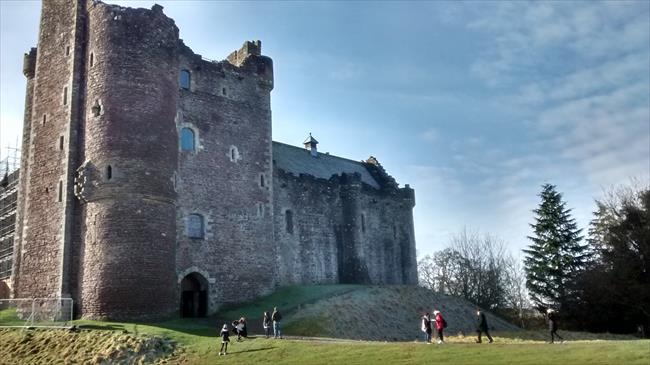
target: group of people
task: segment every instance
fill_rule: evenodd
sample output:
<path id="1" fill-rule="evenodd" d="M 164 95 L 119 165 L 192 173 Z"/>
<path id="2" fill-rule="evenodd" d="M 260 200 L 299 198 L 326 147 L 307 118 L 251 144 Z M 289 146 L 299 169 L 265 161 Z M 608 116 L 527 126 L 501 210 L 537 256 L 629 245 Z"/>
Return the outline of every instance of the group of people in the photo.
<path id="1" fill-rule="evenodd" d="M 270 338 L 271 328 L 273 329 L 274 338 L 278 338 L 282 339 L 281 324 L 282 315 L 277 309 L 276 306 L 270 316 L 266 310 L 263 314 L 263 327 L 266 338 Z M 247 333 L 246 318 L 242 316 L 239 320 L 235 320 L 231 322 L 232 330 L 237 336 L 237 341 L 242 341 L 242 338 L 248 338 Z M 230 343 L 230 330 L 227 324 L 224 323 L 220 333 L 221 341 L 221 346 L 219 356 L 223 355 L 227 355 L 228 344 Z"/>
<path id="2" fill-rule="evenodd" d="M 435 326 L 438 337 L 437 343 L 440 344 L 444 343 L 444 330 L 447 326 L 446 320 L 442 316 L 441 312 L 435 309 L 433 312 L 434 317 L 433 320 L 428 312 L 424 314 L 422 318 L 421 329 L 425 334 L 425 339 L 426 343 L 431 344 L 432 339 L 433 323 L 435 323 Z"/>
<path id="3" fill-rule="evenodd" d="M 425 340 L 427 344 L 432 344 L 432 335 L 434 323 L 438 338 L 437 343 L 442 345 L 444 342 L 444 330 L 447 326 L 447 323 L 439 310 L 433 310 L 434 319 L 433 320 L 428 312 L 423 315 L 421 319 L 421 329 L 425 335 Z M 490 343 L 492 343 L 493 339 L 490 335 L 486 315 L 477 307 L 477 327 L 476 325 L 477 336 L 476 343 L 482 343 L 482 334 L 486 335 Z"/>
<path id="4" fill-rule="evenodd" d="M 428 312 L 422 316 L 421 329 L 425 334 L 425 339 L 426 343 L 431 344 L 433 325 L 434 322 L 438 337 L 437 344 L 444 344 L 444 337 L 443 333 L 445 328 L 447 327 L 447 323 L 438 310 L 433 310 L 434 318 L 432 320 Z M 476 313 L 477 317 L 476 324 L 476 328 L 477 336 L 476 343 L 482 343 L 482 335 L 485 334 L 490 344 L 494 341 L 490 334 L 486 316 L 478 307 Z M 554 309 L 548 308 L 546 311 L 546 318 L 548 323 L 550 335 L 550 344 L 554 343 L 556 336 L 564 344 L 564 339 L 557 333 L 558 327 L 558 316 Z"/>

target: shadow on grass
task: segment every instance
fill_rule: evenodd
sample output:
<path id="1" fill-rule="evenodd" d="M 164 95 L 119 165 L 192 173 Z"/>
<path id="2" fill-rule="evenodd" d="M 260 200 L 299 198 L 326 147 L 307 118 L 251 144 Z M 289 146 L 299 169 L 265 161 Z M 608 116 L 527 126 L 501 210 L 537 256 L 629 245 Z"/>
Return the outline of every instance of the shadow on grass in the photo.
<path id="1" fill-rule="evenodd" d="M 248 353 L 253 352 L 266 351 L 271 350 L 277 348 L 275 347 L 265 347 L 267 348 L 252 349 L 240 351 L 234 352 L 230 352 L 234 354 L 243 353 Z"/>
<path id="2" fill-rule="evenodd" d="M 118 331 L 122 331 L 126 329 L 125 328 L 124 325 L 112 324 L 80 324 L 76 327 L 80 329 L 99 330 Z"/>

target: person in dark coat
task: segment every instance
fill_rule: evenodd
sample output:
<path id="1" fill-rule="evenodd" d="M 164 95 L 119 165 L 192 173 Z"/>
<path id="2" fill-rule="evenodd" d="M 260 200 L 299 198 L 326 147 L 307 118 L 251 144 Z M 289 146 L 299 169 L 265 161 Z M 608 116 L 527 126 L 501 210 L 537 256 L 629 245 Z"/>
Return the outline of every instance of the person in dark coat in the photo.
<path id="1" fill-rule="evenodd" d="M 429 344 L 431 344 L 431 339 L 432 329 L 430 316 L 428 312 L 422 316 L 421 321 L 421 330 L 424 332 L 425 336 L 425 342 Z"/>
<path id="2" fill-rule="evenodd" d="M 266 338 L 269 338 L 270 336 L 272 325 L 272 321 L 270 316 L 266 310 L 263 314 L 263 327 Z"/>
<path id="3" fill-rule="evenodd" d="M 271 319 L 273 322 L 274 338 L 278 338 L 282 339 L 281 324 L 282 315 L 281 314 L 277 309 L 277 307 L 274 307 L 274 310 L 272 314 Z"/>
<path id="4" fill-rule="evenodd" d="M 565 340 L 557 333 L 558 325 L 558 319 L 557 314 L 553 309 L 549 308 L 548 310 L 547 308 L 547 318 L 549 327 L 550 335 L 551 340 L 550 341 L 551 345 L 554 341 L 555 337 L 559 338 L 562 344 Z"/>
<path id="5" fill-rule="evenodd" d="M 227 351 L 228 343 L 230 342 L 229 337 L 229 330 L 227 324 L 224 324 L 220 333 L 221 339 L 222 337 L 221 348 L 219 354 L 219 356 L 223 355 L 227 355 Z"/>
<path id="6" fill-rule="evenodd" d="M 476 341 L 478 343 L 482 343 L 482 333 L 484 333 L 488 337 L 489 343 L 492 343 L 493 341 L 492 337 L 490 336 L 486 317 L 484 313 L 479 309 L 481 308 L 477 308 L 477 327 L 476 332 L 477 330 L 478 337 Z"/>

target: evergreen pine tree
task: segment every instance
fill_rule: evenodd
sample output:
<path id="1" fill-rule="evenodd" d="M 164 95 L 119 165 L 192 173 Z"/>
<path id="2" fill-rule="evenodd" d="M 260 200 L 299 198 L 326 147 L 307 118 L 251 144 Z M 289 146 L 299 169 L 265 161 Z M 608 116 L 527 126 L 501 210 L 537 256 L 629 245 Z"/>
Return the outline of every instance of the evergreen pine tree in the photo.
<path id="1" fill-rule="evenodd" d="M 590 253 L 587 244 L 581 244 L 582 237 L 575 221 L 571 216 L 571 211 L 562 200 L 562 195 L 556 191 L 556 186 L 549 184 L 544 184 L 540 194 L 541 202 L 538 208 L 534 210 L 535 216 L 535 221 L 531 226 L 534 230 L 533 235 L 528 237 L 533 243 L 524 250 L 525 258 L 526 284 L 533 302 L 540 306 L 546 307 L 550 306 L 559 307 L 569 299 L 569 284 L 585 266 Z"/>

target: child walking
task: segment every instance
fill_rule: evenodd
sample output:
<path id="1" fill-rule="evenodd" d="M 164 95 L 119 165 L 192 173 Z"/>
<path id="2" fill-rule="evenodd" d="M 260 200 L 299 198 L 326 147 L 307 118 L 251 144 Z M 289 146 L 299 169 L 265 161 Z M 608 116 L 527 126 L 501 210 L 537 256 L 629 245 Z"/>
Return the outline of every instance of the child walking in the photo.
<path id="1" fill-rule="evenodd" d="M 227 355 L 227 351 L 228 343 L 230 342 L 229 337 L 229 330 L 227 324 L 224 324 L 221 331 L 220 335 L 222 339 L 220 353 L 219 351 L 219 356 L 223 355 Z"/>

